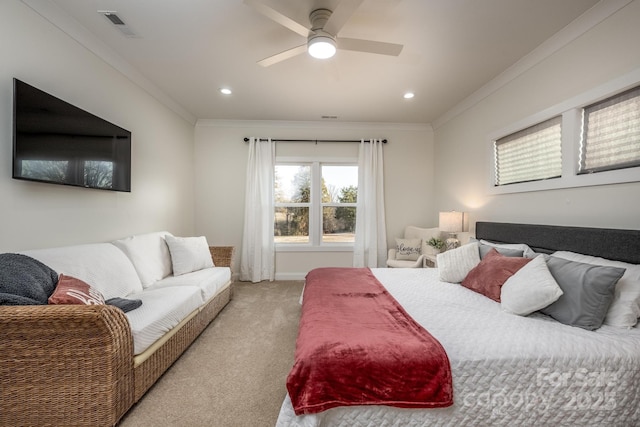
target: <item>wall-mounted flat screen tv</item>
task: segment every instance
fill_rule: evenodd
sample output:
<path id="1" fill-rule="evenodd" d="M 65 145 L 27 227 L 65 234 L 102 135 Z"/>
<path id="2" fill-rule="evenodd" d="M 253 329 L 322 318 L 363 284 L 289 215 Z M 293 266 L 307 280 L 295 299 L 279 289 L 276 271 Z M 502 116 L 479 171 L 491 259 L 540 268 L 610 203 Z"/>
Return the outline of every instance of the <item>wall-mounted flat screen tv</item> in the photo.
<path id="1" fill-rule="evenodd" d="M 40 182 L 126 192 L 131 192 L 131 132 L 128 131 L 17 79 L 14 79 L 13 163 L 13 178 Z"/>

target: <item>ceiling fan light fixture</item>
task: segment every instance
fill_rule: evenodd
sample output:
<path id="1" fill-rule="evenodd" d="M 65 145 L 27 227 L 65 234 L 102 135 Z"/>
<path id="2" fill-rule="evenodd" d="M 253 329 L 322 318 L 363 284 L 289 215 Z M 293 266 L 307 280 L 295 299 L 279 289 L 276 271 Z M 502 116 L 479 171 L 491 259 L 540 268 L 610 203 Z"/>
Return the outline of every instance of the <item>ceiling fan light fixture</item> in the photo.
<path id="1" fill-rule="evenodd" d="M 310 38 L 308 42 L 308 53 L 313 57 L 319 59 L 326 59 L 330 58 L 334 56 L 336 52 L 336 45 L 335 41 L 332 37 L 324 35 L 317 35 L 317 36 Z"/>

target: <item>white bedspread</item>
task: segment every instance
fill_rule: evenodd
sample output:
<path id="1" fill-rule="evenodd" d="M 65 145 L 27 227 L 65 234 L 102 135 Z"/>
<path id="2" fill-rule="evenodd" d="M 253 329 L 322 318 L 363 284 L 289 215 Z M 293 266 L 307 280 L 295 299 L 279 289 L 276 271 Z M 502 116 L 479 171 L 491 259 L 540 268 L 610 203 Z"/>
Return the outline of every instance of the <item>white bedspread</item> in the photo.
<path id="1" fill-rule="evenodd" d="M 295 416 L 290 400 L 285 398 L 276 426 L 399 426 L 473 425 L 548 426 L 629 426 L 640 425 L 640 328 L 624 329 L 605 326 L 594 332 L 563 325 L 543 315 L 534 314 L 526 318 L 502 312 L 498 303 L 458 285 L 438 281 L 437 269 L 372 269 L 376 276 L 405 308 L 409 314 L 441 342 L 450 359 L 453 374 L 454 406 L 440 409 L 404 409 L 380 406 L 339 407 L 318 414 Z"/>

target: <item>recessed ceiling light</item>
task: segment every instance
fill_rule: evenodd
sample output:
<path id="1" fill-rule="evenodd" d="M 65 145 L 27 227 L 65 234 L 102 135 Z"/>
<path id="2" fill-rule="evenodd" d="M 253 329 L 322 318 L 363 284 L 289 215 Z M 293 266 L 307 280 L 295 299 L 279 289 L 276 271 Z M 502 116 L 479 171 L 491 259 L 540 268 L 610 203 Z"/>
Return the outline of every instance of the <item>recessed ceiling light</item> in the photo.
<path id="1" fill-rule="evenodd" d="M 414 98 L 415 94 L 412 92 L 408 92 L 403 95 L 404 100 L 405 99 L 409 99 Z"/>
<path id="2" fill-rule="evenodd" d="M 232 94 L 232 93 L 231 89 L 227 88 L 221 88 L 219 90 L 221 94 L 228 95 Z"/>

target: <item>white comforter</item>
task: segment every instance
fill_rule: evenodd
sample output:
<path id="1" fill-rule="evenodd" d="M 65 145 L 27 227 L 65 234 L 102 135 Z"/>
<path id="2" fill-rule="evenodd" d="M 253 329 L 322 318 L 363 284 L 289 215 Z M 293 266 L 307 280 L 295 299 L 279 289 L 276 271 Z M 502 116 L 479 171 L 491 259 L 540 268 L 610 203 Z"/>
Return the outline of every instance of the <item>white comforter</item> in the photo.
<path id="1" fill-rule="evenodd" d="M 593 332 L 561 324 L 543 315 L 521 317 L 501 311 L 500 304 L 460 286 L 439 281 L 437 269 L 372 269 L 375 275 L 405 308 L 409 314 L 439 340 L 447 352 L 452 366 L 455 404 L 449 408 L 420 410 L 375 406 L 339 407 L 318 414 L 295 416 L 290 400 L 285 398 L 276 426 L 402 426 L 469 425 L 552 426 L 635 426 L 640 425 L 640 328 L 630 330 L 604 326 Z"/>

